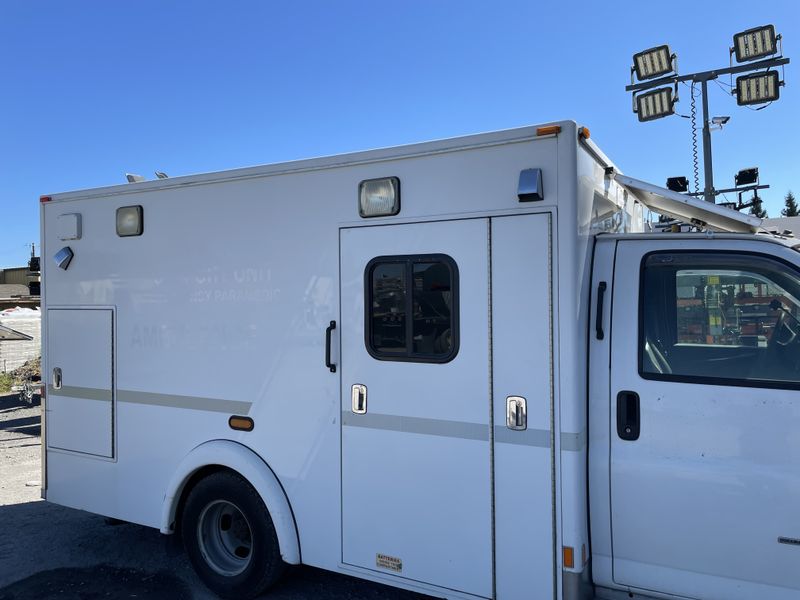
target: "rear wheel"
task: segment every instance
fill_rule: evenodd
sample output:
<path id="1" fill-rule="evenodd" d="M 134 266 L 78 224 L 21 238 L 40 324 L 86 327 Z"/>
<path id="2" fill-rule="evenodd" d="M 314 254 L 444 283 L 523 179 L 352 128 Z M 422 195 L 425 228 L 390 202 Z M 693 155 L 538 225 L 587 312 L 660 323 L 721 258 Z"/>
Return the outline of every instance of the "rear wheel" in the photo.
<path id="1" fill-rule="evenodd" d="M 279 579 L 286 567 L 282 560 L 274 526 L 264 503 L 254 488 L 237 474 L 225 471 L 216 473 L 200 481 L 191 491 L 186 501 L 181 522 L 184 546 L 197 574 L 210 589 L 224 598 L 254 598 Z"/>

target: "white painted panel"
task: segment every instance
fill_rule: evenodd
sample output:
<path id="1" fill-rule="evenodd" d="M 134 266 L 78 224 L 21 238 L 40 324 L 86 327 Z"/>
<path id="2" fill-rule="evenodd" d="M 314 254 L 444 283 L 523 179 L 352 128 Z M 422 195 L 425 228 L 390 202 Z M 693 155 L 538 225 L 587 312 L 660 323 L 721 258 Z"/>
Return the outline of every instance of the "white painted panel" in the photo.
<path id="1" fill-rule="evenodd" d="M 495 436 L 494 453 L 495 491 L 496 590 L 498 599 L 549 599 L 553 597 L 554 565 L 553 497 L 551 459 L 552 372 L 550 242 L 550 215 L 542 214 L 492 219 L 492 284 L 493 384 Z M 523 396 L 527 402 L 527 431 L 513 431 L 506 427 L 506 404 L 508 396 Z"/>
<path id="2" fill-rule="evenodd" d="M 701 240 L 619 241 L 614 276 L 610 411 L 611 441 L 610 483 L 614 581 L 619 585 L 683 596 L 737 600 L 768 598 L 775 600 L 797 599 L 800 594 L 799 547 L 778 541 L 780 537 L 800 538 L 797 503 L 800 492 L 800 444 L 797 432 L 800 414 L 797 390 L 717 385 L 643 379 L 638 372 L 638 338 L 635 318 L 639 310 L 640 264 L 646 252 L 696 249 L 769 254 L 781 253 L 785 261 L 798 265 L 797 253 L 757 241 Z M 617 394 L 624 390 L 639 394 L 641 436 L 635 441 L 622 440 L 617 433 Z M 670 340 L 663 340 L 668 363 L 672 348 Z"/>
<path id="3" fill-rule="evenodd" d="M 426 145 L 423 153 L 395 149 L 354 157 L 343 157 L 240 171 L 224 181 L 215 175 L 166 180 L 56 196 L 43 205 L 43 295 L 48 306 L 114 306 L 116 387 L 120 392 L 115 414 L 115 462 L 59 451 L 49 452 L 48 499 L 158 528 L 166 485 L 180 460 L 195 447 L 210 439 L 232 439 L 258 453 L 281 480 L 296 519 L 304 563 L 332 570 L 341 569 L 340 449 L 341 371 L 332 374 L 324 365 L 325 329 L 331 319 L 339 320 L 339 232 L 342 225 L 367 226 L 420 219 L 530 210 L 534 203 L 520 204 L 516 194 L 520 169 L 543 167 L 546 198 L 535 206 L 555 205 L 558 171 L 556 148 L 575 145 L 574 123 L 564 121 L 561 137 L 535 137 L 535 128 Z M 186 407 L 196 397 L 252 403 L 249 414 L 257 424 L 254 433 L 232 431 L 227 423 L 229 414 L 132 402 L 123 392 L 186 396 Z M 402 185 L 402 213 L 396 217 L 359 219 L 356 196 L 360 180 L 397 175 Z M 57 237 L 56 218 L 65 212 L 81 214 L 81 239 L 68 242 L 76 255 L 67 271 L 57 268 L 51 257 L 66 244 Z M 145 226 L 142 237 L 119 238 L 115 231 L 115 210 L 126 205 L 143 205 Z M 488 533 L 475 550 L 489 555 L 489 521 L 479 523 Z M 341 323 L 333 335 L 333 360 L 338 363 Z M 423 238 L 430 248 L 440 247 L 440 238 Z M 488 452 L 485 466 L 475 467 L 482 476 L 489 471 Z M 485 336 L 486 326 L 464 334 Z M 473 388 L 488 391 L 488 382 L 479 381 Z M 485 239 L 474 249 L 485 254 Z"/>
<path id="4" fill-rule="evenodd" d="M 112 429 L 113 425 L 113 365 L 112 334 L 113 314 L 111 310 L 52 309 L 48 311 L 49 372 L 43 374 L 48 384 L 47 409 L 47 441 L 48 447 L 107 457 L 113 457 Z M 54 368 L 60 368 L 62 375 L 62 390 L 52 389 Z"/>
<path id="5" fill-rule="evenodd" d="M 70 240 L 78 240 L 81 236 L 81 215 L 76 213 L 58 215 L 56 222 L 56 226 L 58 238 L 63 241 Z"/>
<path id="6" fill-rule="evenodd" d="M 385 573 L 485 597 L 492 596 L 488 354 L 488 222 L 484 219 L 349 229 L 341 232 L 342 298 L 342 406 L 344 422 L 342 432 L 343 562 Z M 364 335 L 364 271 L 369 260 L 378 256 L 443 253 L 453 258 L 459 269 L 460 339 L 459 352 L 451 362 L 440 364 L 375 360 L 366 350 Z M 351 386 L 356 383 L 367 386 L 367 415 L 351 413 Z M 377 553 L 402 560 L 402 570 L 397 573 L 377 567 Z"/>

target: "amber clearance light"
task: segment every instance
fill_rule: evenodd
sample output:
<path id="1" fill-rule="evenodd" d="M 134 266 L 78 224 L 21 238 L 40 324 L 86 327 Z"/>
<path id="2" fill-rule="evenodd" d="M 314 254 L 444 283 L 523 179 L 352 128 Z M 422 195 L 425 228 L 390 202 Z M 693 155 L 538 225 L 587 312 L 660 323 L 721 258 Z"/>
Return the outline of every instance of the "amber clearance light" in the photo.
<path id="1" fill-rule="evenodd" d="M 236 430 L 247 431 L 252 431 L 254 428 L 254 422 L 251 418 L 244 416 L 238 416 L 234 415 L 229 418 L 229 425 L 232 429 Z"/>
<path id="2" fill-rule="evenodd" d="M 561 132 L 561 127 L 558 125 L 552 125 L 550 126 L 546 126 L 537 128 L 536 132 L 537 136 L 556 135 Z"/>

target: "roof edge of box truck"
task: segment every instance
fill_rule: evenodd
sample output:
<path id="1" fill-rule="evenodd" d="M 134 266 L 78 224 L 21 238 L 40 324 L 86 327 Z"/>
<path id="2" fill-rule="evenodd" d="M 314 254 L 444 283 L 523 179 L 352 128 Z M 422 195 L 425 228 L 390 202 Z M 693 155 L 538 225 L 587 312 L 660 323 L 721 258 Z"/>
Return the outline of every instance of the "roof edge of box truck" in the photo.
<path id="1" fill-rule="evenodd" d="M 577 131 L 578 124 L 570 119 L 489 132 L 464 135 L 426 141 L 337 154 L 214 171 L 145 181 L 104 186 L 47 194 L 42 197 L 54 202 L 141 192 L 182 186 L 197 185 L 255 178 L 293 174 L 355 165 L 422 157 L 434 154 L 528 141 L 541 137 L 555 136 L 566 130 Z M 594 143 L 590 142 L 601 157 L 612 164 Z M 552 128 L 560 128 L 557 132 Z"/>

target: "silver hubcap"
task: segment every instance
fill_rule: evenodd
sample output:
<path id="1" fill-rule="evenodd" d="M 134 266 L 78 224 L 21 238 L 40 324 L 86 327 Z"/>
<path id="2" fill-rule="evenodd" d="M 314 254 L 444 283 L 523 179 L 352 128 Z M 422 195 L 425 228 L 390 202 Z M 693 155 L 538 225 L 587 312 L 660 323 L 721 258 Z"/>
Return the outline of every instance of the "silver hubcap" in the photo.
<path id="1" fill-rule="evenodd" d="M 243 572 L 250 563 L 252 552 L 252 532 L 249 524 L 243 513 L 232 503 L 222 500 L 217 500 L 207 505 L 200 514 L 197 533 L 201 552 L 205 560 L 214 571 L 224 576 L 235 576 Z"/>

